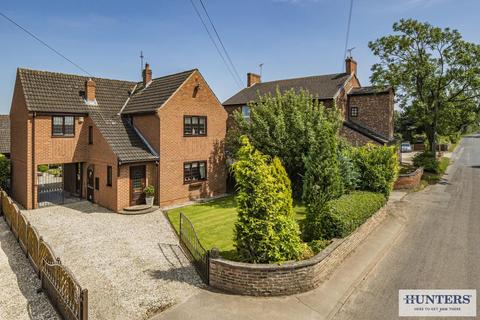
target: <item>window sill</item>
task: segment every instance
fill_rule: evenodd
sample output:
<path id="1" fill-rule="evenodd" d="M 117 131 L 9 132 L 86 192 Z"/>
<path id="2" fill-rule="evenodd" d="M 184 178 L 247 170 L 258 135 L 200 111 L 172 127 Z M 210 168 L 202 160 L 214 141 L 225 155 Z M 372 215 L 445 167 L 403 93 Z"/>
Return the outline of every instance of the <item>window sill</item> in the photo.
<path id="1" fill-rule="evenodd" d="M 187 185 L 194 186 L 201 185 L 208 180 L 206 179 L 202 179 L 204 180 L 187 181 L 183 181 L 185 182 L 182 184 Z"/>
<path id="2" fill-rule="evenodd" d="M 194 137 L 206 137 L 207 135 L 208 134 L 196 135 L 185 135 L 184 133 L 183 137 L 187 138 Z"/>
<path id="3" fill-rule="evenodd" d="M 74 135 L 51 135 L 52 138 L 73 138 L 76 136 Z"/>

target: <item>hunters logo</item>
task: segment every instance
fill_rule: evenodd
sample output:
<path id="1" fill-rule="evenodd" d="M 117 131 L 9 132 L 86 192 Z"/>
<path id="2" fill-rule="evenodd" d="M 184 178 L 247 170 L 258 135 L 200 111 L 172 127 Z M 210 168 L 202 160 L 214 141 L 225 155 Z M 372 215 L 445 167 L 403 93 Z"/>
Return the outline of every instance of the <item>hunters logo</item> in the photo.
<path id="1" fill-rule="evenodd" d="M 476 290 L 399 290 L 399 316 L 426 316 L 447 317 L 451 316 L 460 317 L 476 317 Z"/>

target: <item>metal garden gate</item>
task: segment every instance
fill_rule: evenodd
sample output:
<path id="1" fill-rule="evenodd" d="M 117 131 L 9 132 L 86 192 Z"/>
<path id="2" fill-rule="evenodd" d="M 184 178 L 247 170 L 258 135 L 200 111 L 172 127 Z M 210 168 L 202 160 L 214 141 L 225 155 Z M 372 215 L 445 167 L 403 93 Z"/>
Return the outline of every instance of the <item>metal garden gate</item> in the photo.
<path id="1" fill-rule="evenodd" d="M 210 256 L 209 251 L 204 248 L 201 244 L 196 233 L 192 223 L 181 211 L 180 213 L 180 226 L 179 230 L 180 238 L 180 243 L 182 247 L 189 257 L 203 281 L 207 284 L 209 284 L 209 260 Z"/>

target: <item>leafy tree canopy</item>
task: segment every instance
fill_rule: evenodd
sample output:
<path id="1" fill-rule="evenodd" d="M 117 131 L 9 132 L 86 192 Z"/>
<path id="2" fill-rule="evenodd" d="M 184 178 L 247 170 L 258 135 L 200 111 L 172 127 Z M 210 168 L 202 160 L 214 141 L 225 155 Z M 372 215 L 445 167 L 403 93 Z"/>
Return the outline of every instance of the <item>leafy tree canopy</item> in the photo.
<path id="1" fill-rule="evenodd" d="M 381 61 L 372 67 L 373 73 L 371 79 L 374 84 L 381 85 L 390 85 L 394 87 L 399 104 L 415 122 L 416 127 L 420 128 L 426 133 L 431 150 L 434 151 L 437 135 L 452 135 L 477 120 L 478 108 L 480 93 L 480 46 L 476 44 L 465 41 L 457 30 L 447 28 L 443 29 L 411 19 L 403 19 L 393 25 L 393 30 L 395 34 L 382 37 L 369 43 L 370 48 Z"/>

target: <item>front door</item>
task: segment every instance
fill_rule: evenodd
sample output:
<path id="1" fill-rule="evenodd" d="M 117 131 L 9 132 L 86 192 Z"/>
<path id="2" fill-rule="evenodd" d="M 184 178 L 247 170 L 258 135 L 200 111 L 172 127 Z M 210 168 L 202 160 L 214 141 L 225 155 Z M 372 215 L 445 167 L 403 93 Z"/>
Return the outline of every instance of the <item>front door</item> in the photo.
<path id="1" fill-rule="evenodd" d="M 143 166 L 130 166 L 130 204 L 131 206 L 135 205 L 144 204 L 145 202 L 143 189 L 145 188 L 146 184 L 145 178 L 146 166 L 142 165 Z"/>
<path id="2" fill-rule="evenodd" d="M 92 165 L 90 165 L 87 170 L 87 200 L 94 202 L 94 166 Z"/>

